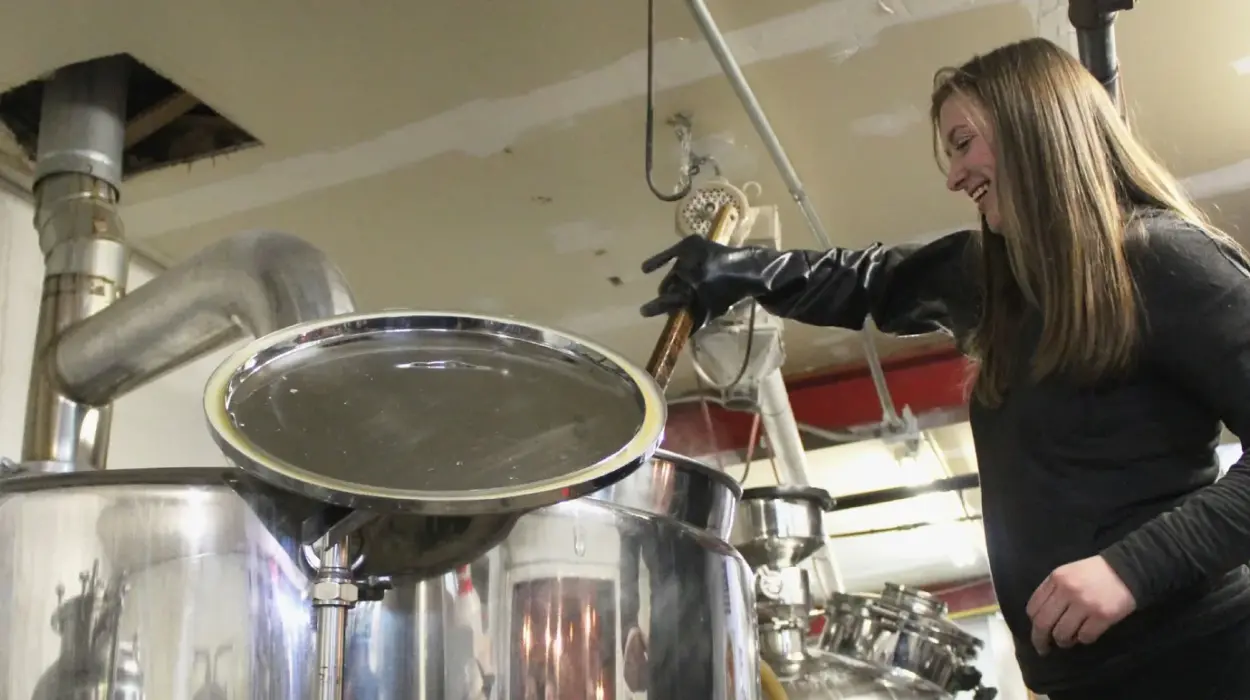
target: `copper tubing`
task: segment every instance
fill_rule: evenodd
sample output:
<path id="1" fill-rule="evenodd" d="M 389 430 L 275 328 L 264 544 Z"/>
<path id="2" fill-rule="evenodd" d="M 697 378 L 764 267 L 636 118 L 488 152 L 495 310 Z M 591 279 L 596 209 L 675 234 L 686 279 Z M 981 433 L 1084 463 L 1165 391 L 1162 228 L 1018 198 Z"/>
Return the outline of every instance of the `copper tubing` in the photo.
<path id="1" fill-rule="evenodd" d="M 681 353 L 692 331 L 693 319 L 688 311 L 682 310 L 671 315 L 657 342 L 646 368 L 662 389 L 666 389 Z M 741 216 L 735 205 L 727 204 L 720 207 L 707 238 L 713 242 L 723 244 L 728 243 Z"/>

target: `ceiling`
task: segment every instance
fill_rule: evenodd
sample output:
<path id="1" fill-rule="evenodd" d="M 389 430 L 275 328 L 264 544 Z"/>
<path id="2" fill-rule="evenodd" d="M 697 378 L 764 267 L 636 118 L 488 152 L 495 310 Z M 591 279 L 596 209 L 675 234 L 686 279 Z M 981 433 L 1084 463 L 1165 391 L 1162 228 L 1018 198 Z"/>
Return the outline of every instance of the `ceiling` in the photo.
<path id="1" fill-rule="evenodd" d="M 272 228 L 295 232 L 326 250 L 345 271 L 365 309 L 396 307 L 455 309 L 514 316 L 587 335 L 642 362 L 661 326 L 636 315 L 658 280 L 640 275 L 639 261 L 674 241 L 674 208 L 649 194 L 642 172 L 646 8 L 642 0 L 566 0 L 344 3 L 286 0 L 172 3 L 161 0 L 44 0 L 15 6 L 0 25 L 0 88 L 14 87 L 67 63 L 124 51 L 141 60 L 256 136 L 263 146 L 224 157 L 137 175 L 123 192 L 126 230 L 147 251 L 171 263 L 241 229 Z M 967 200 L 948 194 L 933 162 L 925 113 L 932 72 L 1008 41 L 1039 34 L 1073 46 L 1060 0 L 708 0 L 837 245 L 852 246 L 928 238 L 967 223 L 973 213 Z M 1250 4 L 1243 0 L 1145 2 L 1117 23 L 1128 96 L 1140 131 L 1228 228 L 1250 220 L 1250 155 L 1250 58 Z M 657 0 L 657 115 L 691 114 L 696 145 L 718 157 L 734 182 L 758 181 L 763 191 L 754 201 L 779 204 L 786 247 L 816 245 L 681 1 Z M 855 361 L 861 354 L 854 333 L 791 326 L 787 331 L 788 370 L 802 371 Z M 678 152 L 671 129 L 659 127 L 655 179 L 665 190 L 675 182 Z M 915 342 L 888 344 L 886 354 L 915 348 Z"/>

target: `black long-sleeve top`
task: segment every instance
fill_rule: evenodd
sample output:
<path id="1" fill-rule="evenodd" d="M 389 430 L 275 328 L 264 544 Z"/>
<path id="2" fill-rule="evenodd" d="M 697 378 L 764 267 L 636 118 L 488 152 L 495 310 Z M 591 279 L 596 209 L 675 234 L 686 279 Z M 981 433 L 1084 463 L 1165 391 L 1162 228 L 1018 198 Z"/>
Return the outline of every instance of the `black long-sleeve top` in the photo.
<path id="1" fill-rule="evenodd" d="M 1219 481 L 1216 451 L 1221 421 L 1244 441 L 1250 438 L 1250 276 L 1246 259 L 1170 214 L 1156 213 L 1144 217 L 1145 236 L 1131 245 L 1130 254 L 1144 324 L 1139 359 L 1129 376 L 1091 388 L 1079 388 L 1054 379 L 1016 384 L 999 407 L 971 406 L 971 424 L 981 476 L 985 533 L 992 575 L 1002 613 L 1013 634 L 1025 680 L 1034 691 L 1045 693 L 1094 683 L 1250 615 L 1250 576 L 1243 564 L 1250 561 L 1250 452 Z M 961 231 L 924 246 L 805 253 L 811 268 L 807 282 L 783 287 L 759 299 L 772 312 L 810 324 L 859 328 L 869 313 L 881 329 L 901 335 L 943 329 L 958 335 L 971 328 L 979 316 L 978 292 L 971 275 L 973 233 Z M 1038 656 L 1031 646 L 1026 602 L 1045 577 L 1060 565 L 1101 554 L 1134 594 L 1139 608 L 1094 643 Z M 1023 320 L 1020 353 L 1031 354 L 1041 333 L 1040 315 Z"/>

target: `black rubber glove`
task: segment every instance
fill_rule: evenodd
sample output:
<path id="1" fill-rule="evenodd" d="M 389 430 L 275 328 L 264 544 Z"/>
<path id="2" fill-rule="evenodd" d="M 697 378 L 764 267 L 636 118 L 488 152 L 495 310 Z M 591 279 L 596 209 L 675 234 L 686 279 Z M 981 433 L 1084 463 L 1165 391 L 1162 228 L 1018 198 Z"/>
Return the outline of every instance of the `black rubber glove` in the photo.
<path id="1" fill-rule="evenodd" d="M 877 244 L 858 250 L 835 248 L 827 251 L 777 250 L 760 247 L 732 248 L 692 235 L 644 262 L 641 271 L 650 274 L 672 261 L 674 265 L 659 285 L 659 296 L 641 307 L 642 316 L 650 317 L 688 309 L 694 318 L 694 331 L 728 311 L 733 305 L 747 298 L 755 299 L 770 313 L 807 324 L 860 330 L 870 313 L 884 332 L 905 335 L 951 329 L 976 317 L 975 289 L 968 285 L 964 254 L 975 233 L 963 230 L 924 245 L 886 246 Z"/>
<path id="2" fill-rule="evenodd" d="M 768 293 L 775 283 L 772 277 L 778 270 L 769 270 L 783 254 L 778 251 L 759 247 L 734 248 L 715 243 L 697 235 L 691 235 L 644 262 L 641 267 L 645 274 L 653 273 L 672 261 L 673 267 L 660 283 L 658 296 L 641 307 L 641 313 L 645 318 L 669 314 L 685 309 L 690 311 L 694 319 L 694 330 L 701 328 L 709 321 L 724 314 L 735 304 L 747 298 L 755 298 Z"/>

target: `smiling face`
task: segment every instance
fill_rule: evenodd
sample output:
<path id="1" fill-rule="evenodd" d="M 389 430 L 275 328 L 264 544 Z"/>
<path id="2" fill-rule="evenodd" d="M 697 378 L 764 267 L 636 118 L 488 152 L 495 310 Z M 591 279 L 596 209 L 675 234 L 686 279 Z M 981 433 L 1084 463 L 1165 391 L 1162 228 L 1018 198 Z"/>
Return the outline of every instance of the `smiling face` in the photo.
<path id="1" fill-rule="evenodd" d="M 947 187 L 954 192 L 962 192 L 972 199 L 985 219 L 987 225 L 992 232 L 1000 232 L 1001 220 L 995 183 L 996 165 L 992 136 L 982 110 L 974 102 L 963 95 L 956 93 L 946 99 L 939 110 L 938 129 L 941 146 L 948 160 Z"/>

